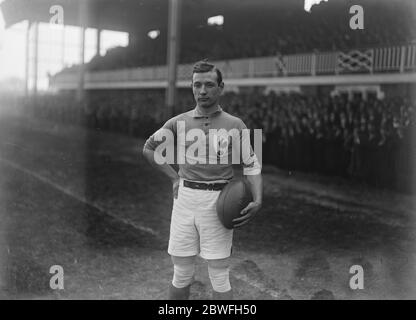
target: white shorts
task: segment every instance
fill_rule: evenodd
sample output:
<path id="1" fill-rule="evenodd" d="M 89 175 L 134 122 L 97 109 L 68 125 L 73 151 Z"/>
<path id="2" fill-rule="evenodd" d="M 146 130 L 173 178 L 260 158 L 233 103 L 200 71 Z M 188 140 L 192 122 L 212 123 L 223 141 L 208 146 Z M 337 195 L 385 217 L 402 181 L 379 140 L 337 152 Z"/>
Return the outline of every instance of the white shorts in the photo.
<path id="1" fill-rule="evenodd" d="M 168 253 L 171 255 L 183 257 L 197 255 L 199 254 L 203 259 L 221 259 L 229 257 L 231 253 L 233 230 L 226 229 L 221 223 L 217 216 L 216 205 L 220 191 L 204 190 L 194 189 L 183 186 L 183 180 L 181 178 L 178 193 L 178 198 L 174 200 L 171 220 Z"/>

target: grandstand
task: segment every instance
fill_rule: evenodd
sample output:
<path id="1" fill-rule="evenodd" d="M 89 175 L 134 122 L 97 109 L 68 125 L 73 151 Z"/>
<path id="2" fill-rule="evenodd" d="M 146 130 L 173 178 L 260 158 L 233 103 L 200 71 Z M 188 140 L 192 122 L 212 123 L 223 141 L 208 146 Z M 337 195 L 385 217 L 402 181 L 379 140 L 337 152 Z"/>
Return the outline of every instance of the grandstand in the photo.
<path id="1" fill-rule="evenodd" d="M 217 12 L 224 12 L 225 20 L 224 26 L 209 26 L 202 19 L 197 22 L 183 22 L 181 30 L 182 42 L 180 50 L 179 63 L 192 63 L 203 57 L 213 60 L 227 60 L 251 57 L 262 57 L 275 56 L 278 52 L 282 54 L 299 54 L 303 53 L 358 49 L 383 46 L 387 44 L 391 46 L 399 46 L 410 43 L 416 39 L 416 35 L 413 27 L 415 23 L 412 11 L 412 2 L 404 1 L 397 6 L 397 2 L 368 0 L 360 2 L 368 13 L 365 17 L 365 32 L 353 30 L 349 27 L 349 9 L 354 2 L 348 1 L 334 1 L 326 2 L 312 8 L 312 13 L 305 12 L 299 1 L 286 2 L 284 7 L 277 7 L 272 10 L 258 12 L 246 9 L 223 10 L 220 4 Z M 166 64 L 167 38 L 165 29 L 157 39 L 151 39 L 145 34 L 137 36 L 127 48 L 115 48 L 103 57 L 97 57 L 86 66 L 92 71 L 130 68 Z M 283 8 L 285 13 L 276 20 L 276 13 Z"/>
<path id="2" fill-rule="evenodd" d="M 291 2 L 274 10 L 284 10 L 285 14 L 276 19 L 274 11 L 257 13 L 248 6 L 232 12 L 220 6 L 218 11 L 224 10 L 225 24 L 220 26 L 209 26 L 202 21 L 183 21 L 177 86 L 183 89 L 188 87 L 191 62 L 208 56 L 223 70 L 227 85 L 231 91 L 224 98 L 226 106 L 242 115 L 245 121 L 253 127 L 263 129 L 267 149 L 279 150 L 280 157 L 270 155 L 265 160 L 281 168 L 357 177 L 373 184 L 408 191 L 412 181 L 398 178 L 401 170 L 395 168 L 393 177 L 374 178 L 381 175 L 385 167 L 402 167 L 406 163 L 404 172 L 409 172 L 411 165 L 410 153 L 402 152 L 402 160 L 390 160 L 389 165 L 382 165 L 371 174 L 365 168 L 379 152 L 383 153 L 385 144 L 394 144 L 393 149 L 407 149 L 414 120 L 414 102 L 416 62 L 414 3 L 410 1 L 393 2 L 362 0 L 365 11 L 365 30 L 352 30 L 349 26 L 349 1 L 329 1 L 313 7 L 311 13 L 304 11 L 300 2 Z M 88 118 L 97 118 L 87 123 L 110 129 L 110 121 L 123 122 L 124 131 L 135 132 L 138 114 L 146 119 L 137 126 L 143 129 L 143 137 L 161 124 L 166 116 L 164 111 L 163 90 L 166 86 L 168 74 L 166 64 L 166 30 L 154 40 L 144 35 L 135 37 L 127 48 L 115 48 L 102 57 L 96 56 L 86 67 L 85 86 L 87 90 Z M 51 78 L 50 87 L 54 90 L 75 90 L 78 86 L 78 66 L 61 71 Z M 192 106 L 192 96 L 182 89 L 175 107 L 175 114 L 188 109 Z M 301 144 L 310 144 L 317 141 L 305 155 Z M 406 137 L 401 148 L 402 133 L 396 133 L 398 122 Z M 312 160 L 314 154 L 325 154 L 326 160 Z M 341 155 L 334 165 L 331 160 L 333 154 Z M 301 164 L 296 158 L 308 159 L 309 164 Z M 254 94 L 243 92 L 257 87 Z M 365 122 L 366 128 L 359 129 L 360 122 Z M 403 179 L 409 179 L 413 175 L 404 174 Z M 101 125 L 103 117 L 109 125 Z M 341 126 L 341 118 L 345 118 L 345 123 Z M 283 91 L 290 94 L 280 96 Z"/>
<path id="3" fill-rule="evenodd" d="M 416 190 L 415 156 L 416 94 L 416 6 L 414 0 L 331 0 L 312 7 L 311 12 L 304 11 L 304 0 L 182 0 L 178 17 L 177 57 L 168 59 L 173 47 L 168 18 L 170 1 L 156 0 L 91 0 L 83 7 L 70 0 L 42 0 L 37 5 L 25 0 L 6 0 L 0 5 L 8 27 L 25 19 L 32 19 L 32 25 L 49 22 L 48 8 L 53 3 L 65 8 L 65 24 L 79 26 L 83 35 L 87 28 L 97 28 L 96 55 L 88 62 L 84 62 L 85 38 L 79 47 L 80 64 L 65 66 L 48 78 L 48 89 L 43 92 L 37 90 L 37 73 L 27 73 L 25 98 L 7 100 L 7 104 L 19 106 L 27 119 L 17 124 L 25 126 L 17 141 L 24 142 L 26 138 L 34 145 L 31 156 L 37 162 L 36 147 L 52 158 L 51 164 L 26 164 L 36 172 L 44 174 L 56 185 L 65 180 L 60 189 L 86 204 L 93 213 L 84 220 L 100 220 L 101 213 L 112 222 L 102 222 L 104 235 L 89 226 L 88 232 L 110 247 L 121 241 L 142 243 L 137 238 L 146 237 L 158 245 L 167 239 L 157 235 L 156 229 L 168 230 L 166 219 L 169 189 L 163 186 L 162 178 L 153 176 L 137 162 L 137 140 L 141 143 L 171 116 L 194 108 L 194 99 L 189 89 L 192 63 L 207 57 L 223 71 L 225 87 L 221 102 L 224 110 L 241 118 L 250 129 L 263 129 L 263 163 L 272 177 L 268 181 L 270 205 L 267 217 L 271 217 L 274 209 L 299 211 L 306 222 L 287 223 L 288 231 L 282 231 L 282 238 L 274 233 L 279 217 L 271 218 L 270 226 L 265 222 L 237 240 L 237 246 L 247 245 L 244 253 L 263 262 L 262 268 L 269 271 L 250 282 L 240 273 L 241 297 L 251 299 L 286 297 L 276 286 L 271 289 L 261 281 L 273 273 L 273 267 L 255 252 L 263 239 L 273 254 L 274 259 L 287 250 L 305 265 L 313 262 L 302 260 L 295 251 L 290 232 L 297 229 L 306 234 L 305 243 L 314 241 L 330 252 L 335 247 L 342 257 L 333 268 L 351 261 L 368 249 L 378 251 L 385 241 L 393 247 L 406 243 L 398 260 L 415 256 L 412 244 L 413 220 L 410 213 L 414 208 L 413 197 Z M 338 288 L 328 279 L 316 281 L 310 273 L 309 286 L 289 287 L 289 296 L 307 298 L 317 291 L 314 282 L 323 281 L 335 294 L 336 298 L 372 298 L 414 296 L 415 289 L 401 282 L 390 291 L 386 289 L 390 284 L 375 280 L 374 290 L 359 296 Z M 129 46 L 109 49 L 104 56 L 100 54 L 100 29 L 128 32 Z M 365 30 L 351 30 L 349 9 L 354 3 L 364 7 Z M 153 285 L 144 275 L 145 291 L 139 294 L 123 291 L 124 297 L 160 299 L 161 295 L 146 289 Z M 219 15 L 224 17 L 224 24 L 208 25 L 207 18 Z M 95 297 L 75 290 L 65 297 Z M 125 221 L 135 221 L 133 232 L 123 228 Z M 30 134 L 31 130 L 46 140 L 38 143 Z M 28 66 L 37 70 L 38 58 L 28 61 Z M 155 179 L 158 185 L 147 189 L 145 181 Z M 153 39 L 148 36 L 149 30 L 159 30 L 159 35 Z M 4 135 L 21 130 L 8 128 L 5 120 Z M 374 264 L 379 257 L 373 256 L 362 263 Z M 107 212 L 115 212 L 117 223 L 107 217 Z M 63 164 L 70 157 L 71 168 L 62 168 L 61 155 Z M 206 298 L 203 288 L 193 297 Z M 322 209 L 327 223 L 316 217 Z M 257 289 L 246 291 L 245 280 Z M 174 86 L 176 98 L 166 99 Z M 286 241 L 284 247 L 273 248 L 278 241 Z M 131 176 L 140 177 L 139 182 L 129 183 Z M 366 233 L 377 232 L 374 238 L 361 236 Z M 383 265 L 373 268 L 390 274 Z M 348 241 L 358 247 L 356 251 L 347 246 Z M 387 259 L 392 261 L 397 257 L 387 252 Z M 282 214 L 282 220 L 292 221 L 289 215 Z M 169 263 L 159 257 L 163 269 Z M 149 275 L 155 271 L 143 263 Z M 304 226 L 317 227 L 316 234 Z M 138 211 L 144 215 L 138 218 L 133 215 Z M 83 161 L 83 166 L 77 173 L 76 168 Z M 152 198 L 151 191 L 160 195 Z M 299 192 L 298 198 L 289 194 Z M 133 235 L 138 230 L 144 234 Z"/>

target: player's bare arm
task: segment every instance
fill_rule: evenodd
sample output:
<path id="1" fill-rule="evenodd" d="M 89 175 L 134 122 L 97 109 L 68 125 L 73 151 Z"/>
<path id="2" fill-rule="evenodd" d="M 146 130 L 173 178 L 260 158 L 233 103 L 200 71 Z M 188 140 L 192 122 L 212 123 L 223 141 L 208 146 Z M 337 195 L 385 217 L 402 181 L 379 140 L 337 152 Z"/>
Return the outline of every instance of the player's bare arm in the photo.
<path id="1" fill-rule="evenodd" d="M 253 196 L 253 201 L 248 204 L 241 212 L 242 216 L 233 220 L 235 228 L 241 227 L 250 221 L 258 212 L 261 209 L 263 196 L 263 189 L 262 174 L 256 175 L 247 175 L 247 180 L 249 183 L 250 189 Z"/>

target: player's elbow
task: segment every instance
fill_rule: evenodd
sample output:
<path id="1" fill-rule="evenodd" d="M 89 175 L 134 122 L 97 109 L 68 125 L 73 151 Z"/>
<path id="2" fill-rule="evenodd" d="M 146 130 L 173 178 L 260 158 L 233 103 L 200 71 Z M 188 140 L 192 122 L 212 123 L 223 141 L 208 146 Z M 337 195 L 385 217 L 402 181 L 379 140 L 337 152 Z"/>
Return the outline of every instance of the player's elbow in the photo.
<path id="1" fill-rule="evenodd" d="M 143 148 L 142 153 L 143 157 L 149 161 L 153 158 L 153 155 L 154 151 L 150 149 L 146 148 Z"/>

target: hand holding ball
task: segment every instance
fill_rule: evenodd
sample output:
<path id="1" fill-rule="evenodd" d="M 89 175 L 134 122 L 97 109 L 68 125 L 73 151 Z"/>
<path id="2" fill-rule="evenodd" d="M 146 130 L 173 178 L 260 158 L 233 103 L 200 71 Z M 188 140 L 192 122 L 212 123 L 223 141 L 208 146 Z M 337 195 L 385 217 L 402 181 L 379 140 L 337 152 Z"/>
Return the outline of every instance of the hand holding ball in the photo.
<path id="1" fill-rule="evenodd" d="M 248 183 L 245 181 L 240 179 L 236 179 L 227 184 L 222 190 L 218 198 L 217 203 L 217 211 L 218 217 L 222 224 L 228 229 L 234 229 L 233 219 L 241 217 L 240 213 L 252 201 L 252 197 L 250 189 Z"/>

